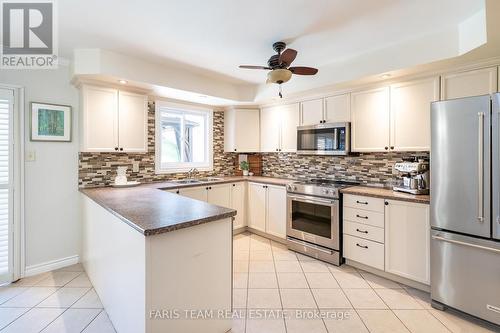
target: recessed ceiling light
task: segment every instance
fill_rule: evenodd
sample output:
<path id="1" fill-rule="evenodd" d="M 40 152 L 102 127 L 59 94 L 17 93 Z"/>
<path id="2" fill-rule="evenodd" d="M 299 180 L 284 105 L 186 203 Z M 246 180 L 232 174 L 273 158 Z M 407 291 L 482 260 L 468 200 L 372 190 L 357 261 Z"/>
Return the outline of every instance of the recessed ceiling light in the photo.
<path id="1" fill-rule="evenodd" d="M 119 80 L 117 81 L 121 84 L 126 84 L 129 82 L 125 80 Z"/>
<path id="2" fill-rule="evenodd" d="M 382 75 L 381 76 L 382 79 L 387 79 L 391 77 L 391 74 L 384 74 Z"/>

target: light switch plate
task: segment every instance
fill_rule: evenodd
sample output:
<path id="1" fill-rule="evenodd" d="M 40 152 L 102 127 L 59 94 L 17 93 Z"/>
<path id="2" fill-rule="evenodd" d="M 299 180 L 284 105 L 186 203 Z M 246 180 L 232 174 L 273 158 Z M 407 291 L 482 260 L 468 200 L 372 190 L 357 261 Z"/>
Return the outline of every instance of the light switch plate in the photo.
<path id="1" fill-rule="evenodd" d="M 32 150 L 31 151 L 27 151 L 26 156 L 26 158 L 25 158 L 27 162 L 32 162 L 36 160 L 36 151 Z"/>
<path id="2" fill-rule="evenodd" d="M 133 166 L 132 171 L 135 172 L 139 172 L 139 162 L 133 162 Z"/>

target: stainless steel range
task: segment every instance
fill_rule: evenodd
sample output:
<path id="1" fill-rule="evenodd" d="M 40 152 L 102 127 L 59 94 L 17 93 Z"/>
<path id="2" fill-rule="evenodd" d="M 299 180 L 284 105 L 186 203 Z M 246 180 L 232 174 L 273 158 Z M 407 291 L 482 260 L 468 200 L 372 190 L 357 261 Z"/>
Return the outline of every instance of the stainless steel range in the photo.
<path id="1" fill-rule="evenodd" d="M 342 233 L 341 226 L 341 195 L 339 190 L 346 187 L 357 185 L 357 183 L 351 182 L 337 181 L 321 179 L 312 179 L 308 181 L 291 183 L 287 187 L 287 244 L 289 249 L 338 265 L 342 264 L 342 254 L 341 256 L 342 242 L 341 237 Z"/>

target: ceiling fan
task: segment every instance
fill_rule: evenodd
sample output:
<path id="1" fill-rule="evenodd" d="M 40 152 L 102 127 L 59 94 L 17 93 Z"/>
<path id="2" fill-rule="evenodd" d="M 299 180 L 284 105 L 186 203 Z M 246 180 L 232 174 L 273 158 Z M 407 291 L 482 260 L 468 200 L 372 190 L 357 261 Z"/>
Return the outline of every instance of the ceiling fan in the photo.
<path id="1" fill-rule="evenodd" d="M 286 43 L 280 41 L 273 44 L 273 49 L 278 53 L 271 56 L 267 62 L 268 66 L 239 65 L 239 68 L 248 69 L 256 69 L 271 70 L 268 74 L 266 83 L 274 83 L 278 84 L 280 88 L 279 95 L 282 99 L 281 84 L 289 81 L 293 74 L 300 75 L 314 75 L 319 71 L 316 68 L 299 66 L 293 67 L 289 67 L 295 59 L 297 55 L 297 51 L 293 49 L 286 49 Z"/>

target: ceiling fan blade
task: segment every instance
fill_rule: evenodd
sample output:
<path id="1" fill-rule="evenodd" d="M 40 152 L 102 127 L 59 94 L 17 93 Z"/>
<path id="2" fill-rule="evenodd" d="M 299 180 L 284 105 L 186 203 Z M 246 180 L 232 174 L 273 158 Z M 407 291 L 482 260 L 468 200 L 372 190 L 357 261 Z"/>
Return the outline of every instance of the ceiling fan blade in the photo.
<path id="1" fill-rule="evenodd" d="M 289 70 L 292 71 L 293 74 L 304 75 L 315 75 L 318 71 L 318 69 L 310 67 L 290 67 Z"/>
<path id="2" fill-rule="evenodd" d="M 239 68 L 248 69 L 256 69 L 271 70 L 272 68 L 264 66 L 260 66 L 246 65 L 240 65 Z"/>
<path id="3" fill-rule="evenodd" d="M 287 49 L 282 53 L 280 54 L 279 61 L 280 65 L 285 64 L 288 66 L 294 61 L 297 55 L 297 51 L 293 49 Z"/>

